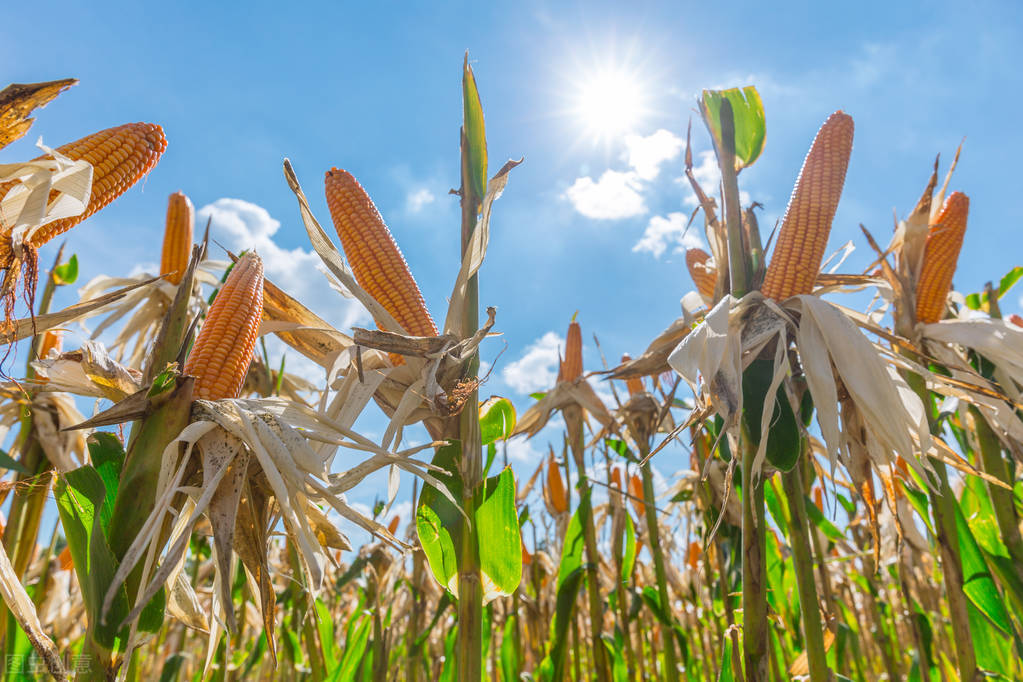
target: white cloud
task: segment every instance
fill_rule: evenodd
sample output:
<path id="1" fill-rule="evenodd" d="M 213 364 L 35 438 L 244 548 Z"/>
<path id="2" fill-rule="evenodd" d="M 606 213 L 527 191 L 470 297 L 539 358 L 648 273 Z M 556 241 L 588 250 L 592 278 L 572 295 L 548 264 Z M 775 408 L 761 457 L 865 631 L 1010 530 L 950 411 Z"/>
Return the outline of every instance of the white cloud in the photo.
<path id="1" fill-rule="evenodd" d="M 661 129 L 646 137 L 633 134 L 626 136 L 624 141 L 627 148 L 627 160 L 640 179 L 648 181 L 655 179 L 659 173 L 661 164 L 678 157 L 684 145 L 684 141 L 667 130 Z"/>
<path id="2" fill-rule="evenodd" d="M 534 446 L 532 439 L 527 439 L 523 437 L 517 437 L 507 441 L 507 453 L 509 461 L 535 467 L 544 455 L 545 453 Z"/>
<path id="3" fill-rule="evenodd" d="M 528 347 L 521 358 L 507 365 L 501 373 L 506 383 L 517 392 L 525 394 L 548 389 L 554 384 L 557 378 L 559 357 L 559 349 L 564 347 L 564 339 L 551 330 Z"/>
<path id="4" fill-rule="evenodd" d="M 301 248 L 285 249 L 274 242 L 273 237 L 280 227 L 280 222 L 272 217 L 262 206 L 240 199 L 222 198 L 198 210 L 197 215 L 200 225 L 211 219 L 211 237 L 236 253 L 244 249 L 255 249 L 262 258 L 266 276 L 278 286 L 342 330 L 370 319 L 366 310 L 353 299 L 343 298 L 329 287 L 320 269 L 321 261 L 315 252 Z"/>
<path id="5" fill-rule="evenodd" d="M 577 178 L 571 187 L 566 190 L 565 194 L 578 212 L 587 217 L 597 219 L 618 219 L 632 217 L 646 213 L 647 209 L 640 193 L 640 183 L 638 174 L 632 171 L 622 172 L 607 169 L 596 182 L 589 176 Z"/>
<path id="6" fill-rule="evenodd" d="M 633 247 L 634 252 L 649 251 L 655 258 L 659 258 L 669 246 L 674 245 L 677 252 L 689 248 L 707 248 L 698 231 L 698 228 L 692 225 L 686 230 L 689 217 L 686 213 L 672 212 L 665 216 L 655 216 L 651 218 L 641 238 Z"/>
<path id="7" fill-rule="evenodd" d="M 433 192 L 426 188 L 420 188 L 409 193 L 406 198 L 406 210 L 411 213 L 419 213 L 426 205 L 431 204 L 436 201 L 436 197 Z"/>

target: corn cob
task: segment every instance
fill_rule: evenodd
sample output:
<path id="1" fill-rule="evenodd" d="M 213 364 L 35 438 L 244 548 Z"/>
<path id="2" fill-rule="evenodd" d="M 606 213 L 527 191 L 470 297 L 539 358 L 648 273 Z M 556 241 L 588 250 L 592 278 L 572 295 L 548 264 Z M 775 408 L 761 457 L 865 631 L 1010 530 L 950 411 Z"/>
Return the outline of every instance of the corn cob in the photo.
<path id="1" fill-rule="evenodd" d="M 702 553 L 702 548 L 699 542 L 693 540 L 688 547 L 687 558 L 687 563 L 692 571 L 696 571 L 699 567 L 699 563 Z"/>
<path id="2" fill-rule="evenodd" d="M 969 200 L 966 195 L 960 192 L 954 192 L 948 196 L 935 222 L 928 231 L 921 270 L 916 289 L 916 310 L 918 323 L 931 323 L 939 321 L 943 316 L 947 298 L 963 241 L 967 223 Z"/>
<path id="3" fill-rule="evenodd" d="M 160 274 L 166 276 L 167 281 L 175 285 L 179 284 L 188 265 L 191 255 L 194 226 L 194 210 L 192 202 L 183 192 L 179 191 L 169 196 L 161 259 Z"/>
<path id="4" fill-rule="evenodd" d="M 1017 314 L 1010 314 L 1007 319 L 1011 323 L 1019 327 L 1023 327 L 1023 317 Z"/>
<path id="5" fill-rule="evenodd" d="M 772 258 L 761 290 L 764 296 L 780 301 L 792 296 L 811 293 L 824 255 L 833 219 L 840 199 L 853 142 L 854 119 L 839 110 L 831 115 L 820 128 L 806 157 L 787 207 Z"/>
<path id="6" fill-rule="evenodd" d="M 566 489 L 560 474 L 560 469 L 552 454 L 548 459 L 547 474 L 547 489 L 551 506 L 556 514 L 561 514 L 568 510 L 567 494 Z"/>
<path id="7" fill-rule="evenodd" d="M 710 255 L 698 247 L 686 250 L 686 262 L 689 273 L 701 296 L 708 304 L 713 302 L 717 279 L 717 271 L 713 264 Z"/>
<path id="8" fill-rule="evenodd" d="M 418 336 L 438 336 L 438 331 L 427 309 L 421 293 L 399 249 L 376 207 L 364 189 L 349 172 L 335 168 L 326 173 L 325 183 L 327 203 L 341 243 L 358 284 L 387 310 L 408 334 Z"/>
<path id="9" fill-rule="evenodd" d="M 633 474 L 629 479 L 629 493 L 632 504 L 639 518 L 645 518 L 645 510 L 643 482 L 639 475 Z"/>
<path id="10" fill-rule="evenodd" d="M 630 397 L 645 391 L 641 378 L 636 376 L 625 379 L 627 389 Z M 624 364 L 631 361 L 631 356 L 626 353 L 621 357 L 621 363 Z"/>
<path id="11" fill-rule="evenodd" d="M 569 326 L 566 338 L 565 356 L 559 366 L 558 382 L 567 381 L 573 381 L 581 376 L 583 371 L 582 356 L 582 345 L 581 328 L 578 322 L 572 321 Z"/>
<path id="12" fill-rule="evenodd" d="M 63 340 L 63 332 L 60 330 L 47 330 L 43 335 L 38 352 L 37 357 L 44 360 L 49 354 L 51 350 L 55 349 L 58 354 L 62 352 Z"/>
<path id="13" fill-rule="evenodd" d="M 185 373 L 196 377 L 193 393 L 196 398 L 211 400 L 237 397 L 243 385 L 253 353 L 263 311 L 263 265 L 258 255 L 250 251 L 237 262 L 215 298 L 185 366 Z"/>
<path id="14" fill-rule="evenodd" d="M 93 167 L 92 192 L 86 209 L 82 214 L 52 222 L 38 229 L 26 243 L 30 246 L 37 248 L 56 236 L 62 234 L 112 202 L 151 170 L 157 163 L 167 144 L 162 128 L 157 124 L 132 123 L 98 132 L 72 143 L 58 147 L 56 151 L 73 160 L 87 160 Z M 10 226 L 3 226 L 0 236 L 0 268 L 10 267 L 13 255 L 10 239 Z M 13 182 L 0 185 L 0 200 L 14 186 Z"/>

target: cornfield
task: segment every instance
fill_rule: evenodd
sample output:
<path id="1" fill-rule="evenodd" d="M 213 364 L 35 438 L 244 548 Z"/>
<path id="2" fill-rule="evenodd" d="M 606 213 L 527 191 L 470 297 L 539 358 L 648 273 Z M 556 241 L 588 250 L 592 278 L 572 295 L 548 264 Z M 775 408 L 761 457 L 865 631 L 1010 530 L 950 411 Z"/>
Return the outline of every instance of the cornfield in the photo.
<path id="1" fill-rule="evenodd" d="M 431 310 L 371 194 L 348 169 L 323 170 L 328 222 L 307 201 L 319 178 L 283 162 L 283 179 L 331 287 L 365 307 L 376 328 L 337 329 L 268 277 L 258 251 L 224 252 L 197 223 L 192 201 L 181 191 L 151 206 L 165 228 L 158 273 L 131 273 L 120 264 L 81 287 L 79 303 L 53 311 L 54 292 L 77 282 L 78 254 L 41 264 L 38 249 L 128 192 L 174 148 L 158 123 L 121 124 L 0 169 L 0 264 L 4 310 L 0 416 L 3 520 L 0 586 L 7 613 L 0 623 L 5 679 L 158 680 L 599 680 L 1023 680 L 1023 320 L 1002 317 L 999 301 L 1023 274 L 1018 267 L 995 284 L 953 281 L 963 240 L 982 238 L 986 226 L 969 222 L 969 187 L 957 188 L 953 163 L 925 173 L 922 193 L 886 239 L 867 231 L 841 235 L 872 255 L 864 272 L 841 272 L 826 252 L 854 144 L 854 113 L 836 111 L 805 137 L 809 149 L 778 228 L 767 233 L 742 198 L 740 178 L 764 153 L 765 113 L 755 87 L 702 91 L 696 107 L 709 134 L 721 182 L 703 186 L 687 138 L 684 175 L 698 200 L 689 229 L 701 231 L 709 248 L 688 250 L 678 292 L 683 313 L 632 357 L 594 367 L 583 362 L 583 338 L 600 324 L 569 314 L 556 380 L 524 406 L 485 391 L 501 315 L 480 296 L 492 216 L 522 160 L 491 164 L 480 92 L 467 55 L 463 64 L 457 223 L 443 235 L 461 254 L 446 310 Z M 0 147 L 26 134 L 31 113 L 77 82 L 69 79 L 0 90 Z M 508 443 L 558 432 L 532 475 L 517 479 L 508 462 Z M 264 340 L 271 335 L 324 372 L 319 384 L 272 365 Z M 369 514 L 345 496 L 370 484 L 378 472 L 389 482 Z M 410 519 L 391 514 L 403 478 L 414 480 Z M 372 436 L 359 430 L 362 414 L 377 414 L 387 428 Z M 92 319 L 91 337 L 72 349 L 69 328 Z M 652 465 L 678 473 L 662 482 Z"/>

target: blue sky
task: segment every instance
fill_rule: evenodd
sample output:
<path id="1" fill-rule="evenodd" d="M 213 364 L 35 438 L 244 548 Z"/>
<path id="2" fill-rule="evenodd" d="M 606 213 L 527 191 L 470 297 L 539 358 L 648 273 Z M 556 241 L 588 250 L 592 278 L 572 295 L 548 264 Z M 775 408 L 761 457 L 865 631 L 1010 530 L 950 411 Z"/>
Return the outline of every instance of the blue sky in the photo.
<path id="1" fill-rule="evenodd" d="M 855 147 L 829 250 L 851 239 L 858 248 L 844 269 L 855 270 L 871 258 L 857 225 L 861 223 L 886 242 L 895 212 L 902 217 L 914 206 L 939 151 L 947 164 L 963 136 L 967 141 L 952 187 L 971 195 L 970 223 L 956 281 L 959 289 L 973 292 L 1021 262 L 1018 155 L 1022 149 L 1023 14 L 1018 3 L 977 2 L 966 12 L 960 3 L 642 3 L 548 3 L 528 1 L 513 3 L 178 3 L 174 4 L 55 2 L 18 4 L 6 9 L 0 33 L 0 82 L 30 82 L 73 76 L 82 82 L 40 112 L 29 137 L 0 152 L 0 163 L 32 158 L 37 137 L 54 146 L 127 121 L 151 121 L 164 125 L 170 147 L 147 181 L 69 234 L 69 247 L 80 255 L 84 280 L 100 273 L 119 275 L 157 262 L 167 195 L 181 188 L 214 223 L 214 238 L 233 248 L 256 246 L 267 260 L 267 275 L 338 326 L 366 320 L 352 303 L 331 292 L 319 272 L 281 171 L 281 160 L 290 157 L 322 223 L 330 225 L 323 195 L 323 173 L 334 165 L 351 170 L 371 194 L 392 229 L 436 317 L 442 318 L 458 264 L 458 210 L 447 190 L 457 184 L 461 59 L 468 48 L 485 109 L 492 171 L 506 158 L 525 156 L 495 208 L 489 255 L 481 274 L 481 303 L 497 306 L 501 338 L 487 346 L 483 359 L 492 361 L 507 344 L 483 393 L 505 394 L 522 408 L 553 372 L 558 345 L 575 310 L 587 339 L 597 333 L 610 362 L 626 351 L 635 355 L 679 314 L 679 299 L 691 286 L 680 251 L 679 219 L 692 210 L 690 191 L 681 182 L 680 146 L 700 88 L 755 84 L 767 111 L 767 144 L 761 160 L 739 178 L 745 193 L 765 205 L 761 224 L 768 227 L 781 215 L 809 142 L 828 113 L 842 108 L 856 119 Z M 581 91 L 608 71 L 625 74 L 644 102 L 644 114 L 616 135 L 595 137 L 579 104 Z M 710 145 L 697 116 L 693 148 L 699 165 Z M 544 444 L 517 446 L 523 474 Z M 1002 304 L 1009 312 L 1020 310 L 1018 291 Z M 587 349 L 587 368 L 600 368 L 592 343 Z"/>

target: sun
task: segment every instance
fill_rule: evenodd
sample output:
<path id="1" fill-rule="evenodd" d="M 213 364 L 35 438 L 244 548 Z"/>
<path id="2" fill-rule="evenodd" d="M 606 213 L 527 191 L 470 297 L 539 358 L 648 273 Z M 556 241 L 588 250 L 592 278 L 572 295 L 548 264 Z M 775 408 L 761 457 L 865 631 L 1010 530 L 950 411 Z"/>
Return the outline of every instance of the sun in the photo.
<path id="1" fill-rule="evenodd" d="M 606 68 L 592 73 L 580 79 L 575 107 L 576 113 L 585 126 L 588 135 L 598 139 L 607 139 L 621 136 L 634 130 L 643 115 L 645 94 L 637 76 L 622 68 Z"/>

